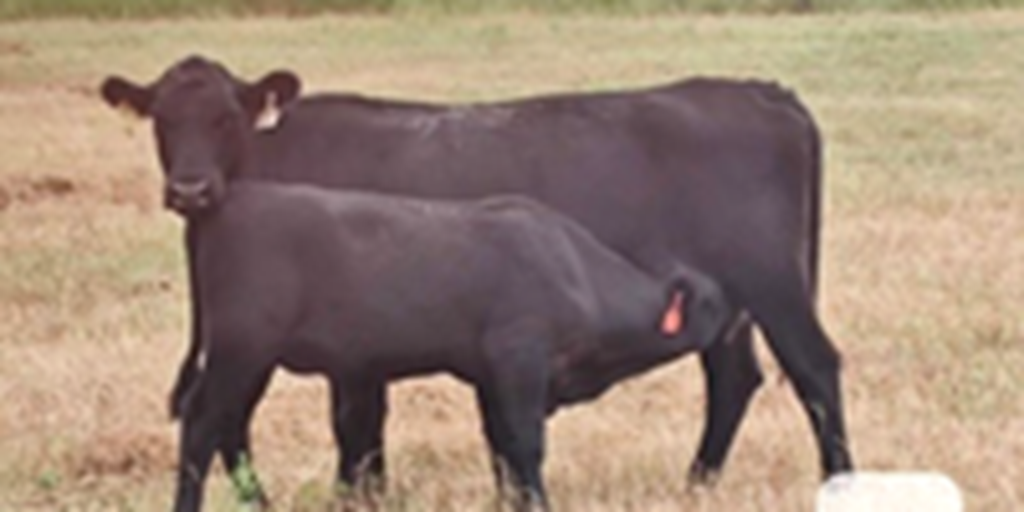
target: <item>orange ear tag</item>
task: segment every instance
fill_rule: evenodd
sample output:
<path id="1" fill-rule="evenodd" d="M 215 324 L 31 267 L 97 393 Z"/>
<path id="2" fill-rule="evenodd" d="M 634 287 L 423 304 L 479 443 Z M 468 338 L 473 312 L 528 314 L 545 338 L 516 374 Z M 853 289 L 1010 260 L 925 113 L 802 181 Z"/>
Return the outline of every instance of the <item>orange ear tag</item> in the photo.
<path id="1" fill-rule="evenodd" d="M 662 317 L 661 326 L 662 333 L 666 335 L 676 335 L 680 333 L 685 323 L 683 308 L 683 295 L 678 292 L 674 293 L 670 302 Z"/>

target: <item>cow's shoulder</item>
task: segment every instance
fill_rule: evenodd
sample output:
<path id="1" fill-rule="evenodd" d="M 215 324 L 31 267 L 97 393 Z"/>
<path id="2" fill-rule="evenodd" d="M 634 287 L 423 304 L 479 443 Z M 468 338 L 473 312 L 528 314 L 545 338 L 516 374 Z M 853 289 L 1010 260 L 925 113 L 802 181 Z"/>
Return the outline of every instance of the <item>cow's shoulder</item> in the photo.
<path id="1" fill-rule="evenodd" d="M 561 215 L 533 199 L 524 196 L 511 194 L 494 196 L 466 203 L 462 214 L 468 222 L 476 226 L 475 232 L 487 243 L 493 244 L 505 254 L 519 258 L 546 259 L 552 258 L 554 253 L 563 250 L 561 240 L 564 220 Z"/>
<path id="2" fill-rule="evenodd" d="M 543 305 L 563 325 L 580 325 L 594 322 L 600 308 L 590 275 L 603 269 L 594 267 L 595 259 L 600 260 L 602 248 L 588 239 L 588 233 L 571 219 L 535 200 L 520 195 L 502 195 L 475 201 L 469 214 L 478 228 L 475 232 L 480 244 L 489 245 L 489 253 L 501 265 L 504 281 L 514 296 L 526 298 L 526 304 Z"/>
<path id="3" fill-rule="evenodd" d="M 571 238 L 575 231 L 586 231 L 563 214 L 533 198 L 516 194 L 507 194 L 488 197 L 475 202 L 473 209 L 486 222 L 499 224 L 511 232 L 549 239 L 558 238 Z"/>
<path id="4" fill-rule="evenodd" d="M 551 213 L 550 208 L 543 205 L 536 200 L 523 195 L 513 194 L 504 194 L 487 197 L 473 202 L 472 207 L 475 211 L 500 218 L 507 217 L 519 218 L 530 221 L 539 221 Z"/>
<path id="5" fill-rule="evenodd" d="M 563 287 L 578 288 L 590 272 L 605 270 L 607 265 L 614 255 L 589 232 L 575 221 L 535 200 L 521 196 L 497 196 L 480 201 L 476 207 L 478 222 L 491 241 L 507 258 L 517 260 L 533 267 L 533 271 L 543 272 L 549 281 Z"/>
<path id="6" fill-rule="evenodd" d="M 275 126 L 276 131 L 295 133 L 307 130 L 335 129 L 347 125 L 364 125 L 370 122 L 385 122 L 411 116 L 430 115 L 447 110 L 446 106 L 432 103 L 372 97 L 354 93 L 321 93 L 304 97 L 285 106 L 279 113 Z"/>

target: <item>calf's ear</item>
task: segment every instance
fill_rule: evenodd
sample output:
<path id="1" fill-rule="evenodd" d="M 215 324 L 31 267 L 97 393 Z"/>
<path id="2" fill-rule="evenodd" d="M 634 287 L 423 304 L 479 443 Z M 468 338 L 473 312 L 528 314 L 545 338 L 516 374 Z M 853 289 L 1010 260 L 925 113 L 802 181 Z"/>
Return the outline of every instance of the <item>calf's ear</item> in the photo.
<path id="1" fill-rule="evenodd" d="M 246 110 L 254 120 L 258 118 L 266 109 L 279 107 L 294 100 L 301 93 L 301 82 L 297 75 L 288 70 L 279 70 L 267 74 L 255 83 L 243 86 L 241 99 Z"/>
<path id="2" fill-rule="evenodd" d="M 100 88 L 101 95 L 111 107 L 127 110 L 143 117 L 148 116 L 153 99 L 153 93 L 151 87 L 143 87 L 123 78 L 116 76 L 112 76 L 105 79 Z"/>

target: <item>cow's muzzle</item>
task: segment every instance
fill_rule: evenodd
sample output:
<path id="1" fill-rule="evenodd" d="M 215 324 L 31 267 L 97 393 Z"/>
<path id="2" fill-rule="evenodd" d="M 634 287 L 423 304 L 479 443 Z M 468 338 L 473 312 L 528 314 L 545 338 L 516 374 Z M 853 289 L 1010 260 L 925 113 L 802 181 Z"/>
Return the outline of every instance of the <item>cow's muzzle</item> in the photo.
<path id="1" fill-rule="evenodd" d="M 196 180 L 194 181 L 173 181 L 168 183 L 165 188 L 164 202 L 166 207 L 185 216 L 191 216 L 205 212 L 212 208 L 216 200 L 216 187 L 212 180 Z"/>

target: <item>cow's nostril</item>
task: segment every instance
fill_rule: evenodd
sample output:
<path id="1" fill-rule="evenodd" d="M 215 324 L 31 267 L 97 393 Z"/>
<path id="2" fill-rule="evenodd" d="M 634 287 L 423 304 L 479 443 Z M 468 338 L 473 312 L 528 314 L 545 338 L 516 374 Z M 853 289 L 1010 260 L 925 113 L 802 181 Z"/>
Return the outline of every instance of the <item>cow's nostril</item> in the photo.
<path id="1" fill-rule="evenodd" d="M 165 206 L 172 210 L 188 215 L 206 210 L 213 204 L 215 193 L 215 183 L 210 180 L 191 180 L 187 181 L 171 181 L 166 184 L 165 195 Z"/>
<path id="2" fill-rule="evenodd" d="M 199 197 L 205 194 L 210 188 L 210 182 L 206 180 L 200 181 L 172 182 L 169 186 L 171 191 L 177 196 L 190 198 Z"/>

